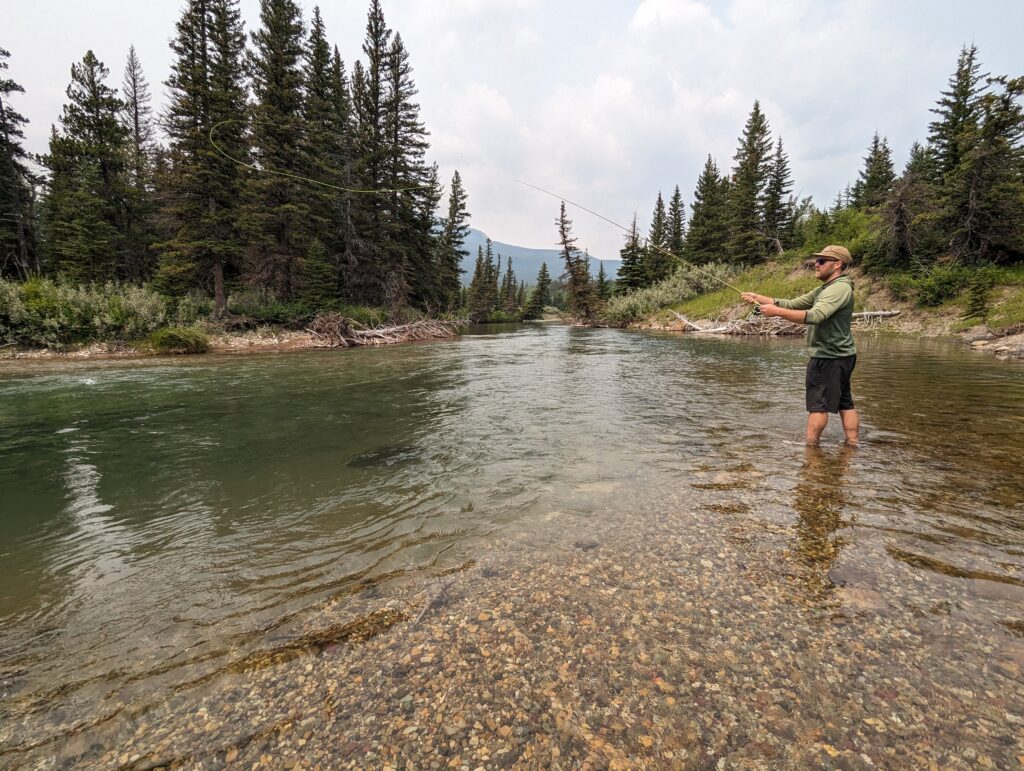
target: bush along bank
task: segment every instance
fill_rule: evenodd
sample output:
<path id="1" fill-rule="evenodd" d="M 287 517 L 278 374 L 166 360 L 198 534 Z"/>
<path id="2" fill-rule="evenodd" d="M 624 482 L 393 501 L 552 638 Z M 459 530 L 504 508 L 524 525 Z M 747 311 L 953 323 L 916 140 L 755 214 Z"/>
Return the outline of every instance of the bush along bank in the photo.
<path id="1" fill-rule="evenodd" d="M 177 297 L 166 296 L 147 286 L 116 283 L 79 285 L 35 277 L 25 282 L 0 281 L 0 348 L 7 357 L 36 352 L 107 354 L 117 352 L 130 354 L 201 353 L 211 349 L 214 338 L 221 342 L 220 347 L 233 350 L 280 346 L 284 339 L 296 344 L 287 347 L 301 347 L 305 327 L 321 312 L 340 313 L 358 324 L 368 327 L 408 321 L 419 316 L 409 308 L 390 313 L 383 309 L 326 302 L 315 307 L 301 302 L 283 301 L 265 289 L 240 289 L 229 296 L 225 318 L 212 319 L 214 301 L 196 290 Z"/>

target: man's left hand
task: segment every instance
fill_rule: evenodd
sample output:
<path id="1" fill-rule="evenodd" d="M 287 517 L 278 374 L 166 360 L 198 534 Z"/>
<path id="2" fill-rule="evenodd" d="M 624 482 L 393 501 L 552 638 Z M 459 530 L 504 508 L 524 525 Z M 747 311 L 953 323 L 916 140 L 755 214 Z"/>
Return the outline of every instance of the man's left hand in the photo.
<path id="1" fill-rule="evenodd" d="M 763 304 L 759 306 L 760 314 L 767 317 L 776 316 L 781 315 L 778 313 L 779 309 L 777 305 L 771 304 Z"/>

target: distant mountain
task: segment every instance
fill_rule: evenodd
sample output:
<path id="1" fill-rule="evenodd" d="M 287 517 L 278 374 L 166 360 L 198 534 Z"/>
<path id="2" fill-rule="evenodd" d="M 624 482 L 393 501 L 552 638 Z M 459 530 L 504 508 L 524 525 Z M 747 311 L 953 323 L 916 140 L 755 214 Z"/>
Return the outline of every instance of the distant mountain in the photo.
<path id="1" fill-rule="evenodd" d="M 529 284 L 534 284 L 542 263 L 547 263 L 549 273 L 554 277 L 561 275 L 564 267 L 559 250 L 530 248 L 493 241 L 493 252 L 502 257 L 502 273 L 504 273 L 508 258 L 512 258 L 513 271 L 520 281 L 524 280 Z M 486 234 L 472 227 L 463 248 L 470 253 L 463 261 L 462 284 L 468 286 L 471 281 L 476 260 L 478 247 L 486 247 Z M 591 275 L 596 277 L 602 262 L 607 276 L 610 280 L 616 277 L 621 260 L 603 260 L 590 256 Z"/>

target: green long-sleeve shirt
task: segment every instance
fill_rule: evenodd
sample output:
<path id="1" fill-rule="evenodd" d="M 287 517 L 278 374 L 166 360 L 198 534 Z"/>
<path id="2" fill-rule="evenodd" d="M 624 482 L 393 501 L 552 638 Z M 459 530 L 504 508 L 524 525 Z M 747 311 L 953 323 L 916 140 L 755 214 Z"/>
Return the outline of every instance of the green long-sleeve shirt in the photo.
<path id="1" fill-rule="evenodd" d="M 811 356 L 817 358 L 840 358 L 856 354 L 856 346 L 851 330 L 854 301 L 853 282 L 849 276 L 841 276 L 801 296 L 790 299 L 778 299 L 774 302 L 778 307 L 797 310 L 806 310 L 807 342 Z"/>

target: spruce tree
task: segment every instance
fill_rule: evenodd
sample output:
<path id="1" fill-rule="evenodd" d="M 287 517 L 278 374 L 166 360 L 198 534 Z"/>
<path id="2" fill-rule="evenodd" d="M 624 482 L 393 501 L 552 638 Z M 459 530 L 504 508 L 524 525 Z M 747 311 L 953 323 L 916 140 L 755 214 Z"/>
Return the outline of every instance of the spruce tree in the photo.
<path id="1" fill-rule="evenodd" d="M 387 97 L 387 61 L 392 32 L 386 25 L 379 0 L 371 0 L 362 50 L 366 58 L 366 65 L 357 60 L 354 65 L 351 85 L 354 120 L 353 170 L 356 187 L 366 190 L 384 190 L 390 152 L 386 141 Z M 349 289 L 354 301 L 372 304 L 381 304 L 398 298 L 408 292 L 403 256 L 395 246 L 386 208 L 389 201 L 387 194 L 367 194 L 353 197 L 351 210 L 354 238 L 347 251 L 346 272 Z"/>
<path id="2" fill-rule="evenodd" d="M 294 0 L 260 0 L 261 28 L 252 35 L 253 49 L 248 53 L 254 100 L 252 132 L 255 161 L 263 172 L 247 177 L 244 205 L 240 220 L 247 242 L 246 277 L 250 284 L 266 287 L 281 297 L 294 297 L 301 284 L 299 267 L 312 236 L 309 184 L 286 174 L 301 175 L 310 168 L 305 149 L 305 123 L 303 114 L 304 84 L 302 65 L 304 32 L 300 9 Z"/>
<path id="3" fill-rule="evenodd" d="M 346 138 L 343 127 L 339 126 L 335 89 L 341 87 L 322 18 L 318 5 L 313 10 L 303 64 L 304 101 L 302 107 L 304 130 L 302 137 L 302 159 L 306 165 L 303 175 L 326 183 L 325 185 L 307 184 L 304 189 L 309 213 L 309 228 L 332 261 L 336 261 L 344 246 L 337 223 L 343 215 L 341 191 L 326 186 L 344 187 L 344 170 L 348 162 L 345 146 Z"/>
<path id="4" fill-rule="evenodd" d="M 956 70 L 950 79 L 948 90 L 942 91 L 936 107 L 930 111 L 939 117 L 929 124 L 929 145 L 936 162 L 934 169 L 936 177 L 933 181 L 940 182 L 958 168 L 965 149 L 962 145 L 963 137 L 976 129 L 979 117 L 979 104 L 984 88 L 981 84 L 986 75 L 980 72 L 977 46 L 963 47 L 959 55 Z"/>
<path id="5" fill-rule="evenodd" d="M 607 300 L 611 294 L 611 283 L 607 277 L 603 262 L 601 262 L 600 265 L 596 283 L 596 290 L 598 297 L 602 300 Z"/>
<path id="6" fill-rule="evenodd" d="M 782 253 L 785 248 L 786 236 L 791 232 L 793 215 L 794 202 L 791 198 L 792 186 L 788 157 L 783 148 L 783 142 L 781 135 L 777 140 L 774 154 L 770 166 L 762 202 L 763 218 L 763 232 L 767 238 L 773 252 Z"/>
<path id="7" fill-rule="evenodd" d="M 28 121 L 11 105 L 11 94 L 24 93 L 24 88 L 4 74 L 9 67 L 6 60 L 11 56 L 7 50 L 0 48 L 0 277 L 9 276 L 25 279 L 41 270 L 36 248 L 35 227 L 32 202 L 35 178 L 27 165 L 28 156 L 22 144 L 24 137 L 23 127 Z"/>
<path id="8" fill-rule="evenodd" d="M 437 266 L 441 308 L 445 310 L 453 309 L 461 283 L 462 259 L 469 254 L 462 247 L 469 233 L 469 213 L 466 209 L 467 194 L 462 185 L 461 177 L 456 169 L 453 175 L 449 192 L 449 202 L 447 215 L 442 222 L 442 228 L 437 241 Z"/>
<path id="9" fill-rule="evenodd" d="M 999 90 L 984 94 L 979 105 L 980 116 L 976 127 L 965 129 L 956 139 L 962 152 L 958 166 L 947 175 L 942 215 L 945 232 L 949 234 L 952 254 L 959 261 L 973 264 L 1011 262 L 1024 258 L 1024 113 L 1020 101 L 1024 93 L 1024 77 L 1011 80 L 999 76 L 990 80 Z"/>
<path id="10" fill-rule="evenodd" d="M 886 139 L 875 132 L 866 157 L 864 159 L 865 164 L 853 189 L 853 205 L 858 208 L 874 208 L 880 206 L 886 198 L 895 179 L 895 174 L 891 156 L 891 152 Z"/>
<path id="11" fill-rule="evenodd" d="M 676 255 L 682 255 L 685 241 L 685 207 L 683 203 L 679 186 L 676 185 L 668 209 L 668 235 L 666 249 Z"/>
<path id="12" fill-rule="evenodd" d="M 249 156 L 244 69 L 245 37 L 237 0 L 190 0 L 176 26 L 176 35 L 170 44 L 175 57 L 167 83 L 169 102 L 164 122 L 169 141 L 165 171 L 158 173 L 162 198 L 161 216 L 166 222 L 171 236 L 157 247 L 160 253 L 157 283 L 165 292 L 176 293 L 198 287 L 214 295 L 214 314 L 219 317 L 226 311 L 227 282 L 239 272 L 244 248 L 239 225 L 241 199 Z"/>
<path id="13" fill-rule="evenodd" d="M 386 187 L 391 190 L 388 211 L 393 234 L 395 252 L 393 269 L 406 271 L 412 303 L 424 308 L 440 293 L 437 285 L 438 271 L 433 259 L 435 252 L 435 211 L 439 197 L 439 186 L 430 178 L 437 173 L 424 163 L 428 134 L 419 116 L 420 109 L 415 100 L 418 90 L 414 83 L 408 54 L 400 34 L 394 33 L 386 60 L 385 140 L 387 148 Z"/>
<path id="14" fill-rule="evenodd" d="M 319 238 L 314 236 L 300 265 L 300 272 L 302 279 L 299 298 L 310 313 L 330 308 L 336 299 L 338 282 L 337 273 L 337 265 L 329 256 L 327 249 Z"/>
<path id="15" fill-rule="evenodd" d="M 474 322 L 481 322 L 485 315 L 484 305 L 489 277 L 482 246 L 478 246 L 477 256 L 471 282 L 466 295 L 465 309 L 468 316 Z"/>
<path id="16" fill-rule="evenodd" d="M 634 217 L 624 245 L 620 252 L 621 262 L 619 270 L 617 283 L 626 290 L 633 290 L 649 285 L 646 268 L 646 264 L 638 230 L 637 216 L 634 212 Z"/>
<path id="17" fill-rule="evenodd" d="M 513 268 L 513 262 L 511 257 L 509 257 L 507 263 L 506 271 L 503 278 L 499 292 L 498 308 L 508 314 L 514 314 L 516 311 L 517 289 L 517 280 Z"/>
<path id="18" fill-rule="evenodd" d="M 748 264 L 765 260 L 767 241 L 764 230 L 763 215 L 764 192 L 770 168 L 772 146 L 768 122 L 761 110 L 759 102 L 755 100 L 752 110 L 745 125 L 734 160 L 733 174 L 729 194 L 729 252 L 731 261 Z"/>
<path id="19" fill-rule="evenodd" d="M 46 203 L 47 245 L 53 260 L 62 274 L 75 281 L 90 282 L 127 278 L 126 193 L 130 182 L 128 174 L 128 134 L 119 119 L 124 104 L 105 82 L 110 71 L 88 50 L 81 63 L 72 65 L 72 80 L 66 92 L 68 97 L 61 119 L 62 133 L 52 133 L 49 153 L 43 160 L 52 173 Z"/>
<path id="20" fill-rule="evenodd" d="M 529 300 L 522 313 L 523 320 L 542 319 L 544 309 L 550 302 L 550 292 L 551 280 L 546 263 L 542 261 L 542 265 L 538 273 L 536 285 L 530 293 Z"/>
<path id="21" fill-rule="evenodd" d="M 728 180 L 720 175 L 717 165 L 710 154 L 697 181 L 691 208 L 690 222 L 685 241 L 684 256 L 690 262 L 698 264 L 725 260 L 727 247 L 729 214 Z"/>
<path id="22" fill-rule="evenodd" d="M 595 317 L 598 305 L 598 299 L 589 272 L 589 263 L 585 256 L 576 246 L 576 239 L 572 233 L 572 222 L 567 215 L 564 200 L 561 205 L 559 218 L 556 222 L 558 230 L 562 257 L 565 267 L 564 277 L 566 284 L 567 299 L 569 312 L 578 320 L 589 321 Z"/>
<path id="23" fill-rule="evenodd" d="M 151 277 L 156 266 L 153 244 L 156 239 L 154 222 L 155 212 L 153 163 L 156 143 L 148 81 L 145 77 L 135 49 L 131 45 L 122 82 L 124 105 L 121 119 L 128 133 L 129 173 L 131 184 L 125 192 L 127 258 L 123 273 L 130 279 L 142 281 Z"/>
<path id="24" fill-rule="evenodd" d="M 659 190 L 653 213 L 645 251 L 646 272 L 648 284 L 652 284 L 662 280 L 668 276 L 673 266 L 671 258 L 663 251 L 668 249 L 670 232 L 668 219 L 662 195 Z"/>

